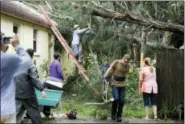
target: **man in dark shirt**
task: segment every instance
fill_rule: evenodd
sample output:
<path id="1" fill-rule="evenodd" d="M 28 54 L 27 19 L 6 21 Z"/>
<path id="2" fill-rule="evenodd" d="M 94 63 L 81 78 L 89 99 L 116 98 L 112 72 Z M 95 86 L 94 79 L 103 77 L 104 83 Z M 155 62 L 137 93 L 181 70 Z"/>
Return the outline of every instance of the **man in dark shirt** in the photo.
<path id="1" fill-rule="evenodd" d="M 39 107 L 35 92 L 35 88 L 36 88 L 41 91 L 42 91 L 42 97 L 45 98 L 46 96 L 46 94 L 44 90 L 44 85 L 40 82 L 38 72 L 36 67 L 32 62 L 32 66 L 28 69 L 28 74 L 24 74 L 19 75 L 15 78 L 16 84 L 16 97 L 17 103 L 21 103 L 22 106 L 26 109 L 28 117 L 30 118 L 33 124 L 41 124 L 43 123 L 40 115 Z M 32 49 L 28 49 L 27 52 L 30 56 L 32 58 L 33 58 L 34 50 Z"/>

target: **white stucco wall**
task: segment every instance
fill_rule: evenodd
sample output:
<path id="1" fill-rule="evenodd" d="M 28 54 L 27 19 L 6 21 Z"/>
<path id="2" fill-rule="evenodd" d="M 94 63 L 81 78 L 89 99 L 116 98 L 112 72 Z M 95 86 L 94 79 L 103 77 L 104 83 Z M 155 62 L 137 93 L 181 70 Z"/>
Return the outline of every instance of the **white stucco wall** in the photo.
<path id="1" fill-rule="evenodd" d="M 63 66 L 63 68 L 62 66 L 65 76 L 67 76 L 73 74 L 75 71 L 75 67 L 76 67 L 70 55 L 65 51 L 64 50 L 61 54 L 61 62 Z"/>
<path id="2" fill-rule="evenodd" d="M 13 25 L 16 24 L 19 26 L 18 31 L 19 29 L 18 34 L 21 46 L 25 48 L 25 49 L 30 48 L 34 49 L 33 48 L 33 29 L 37 29 L 37 51 L 35 54 L 34 58 L 36 61 L 38 67 L 39 67 L 41 63 L 42 63 L 44 59 L 48 60 L 51 62 L 53 59 L 53 50 L 54 45 L 52 45 L 49 49 L 49 44 L 52 42 L 54 42 L 54 36 L 50 29 L 45 28 L 38 25 L 27 22 L 26 21 L 15 18 L 5 15 L 1 13 L 1 32 L 5 33 L 7 37 L 8 36 L 12 36 L 13 34 Z M 13 53 L 14 51 L 10 44 L 10 49 L 7 51 Z M 49 37 L 49 33 L 51 34 L 51 38 Z"/>

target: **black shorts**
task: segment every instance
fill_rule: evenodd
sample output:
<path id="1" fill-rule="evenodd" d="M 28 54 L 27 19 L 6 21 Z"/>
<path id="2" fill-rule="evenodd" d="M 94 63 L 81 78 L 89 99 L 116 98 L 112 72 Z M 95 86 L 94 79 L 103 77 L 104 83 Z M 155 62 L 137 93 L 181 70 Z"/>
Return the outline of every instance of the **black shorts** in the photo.
<path id="1" fill-rule="evenodd" d="M 144 106 L 146 107 L 149 106 L 150 101 L 152 105 L 152 106 L 156 106 L 157 104 L 157 94 L 149 93 L 143 93 Z"/>

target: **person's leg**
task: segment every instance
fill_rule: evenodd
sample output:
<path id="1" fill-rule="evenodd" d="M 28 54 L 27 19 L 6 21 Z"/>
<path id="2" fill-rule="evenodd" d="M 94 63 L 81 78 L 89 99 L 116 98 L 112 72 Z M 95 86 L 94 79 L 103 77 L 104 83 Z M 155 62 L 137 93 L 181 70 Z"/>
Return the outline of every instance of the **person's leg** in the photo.
<path id="1" fill-rule="evenodd" d="M 154 119 L 157 119 L 157 94 L 151 94 L 151 96 L 150 97 L 153 110 L 154 115 Z"/>
<path id="2" fill-rule="evenodd" d="M 17 123 L 21 123 L 22 119 L 23 120 L 25 112 L 26 112 L 24 106 L 23 106 L 21 101 L 17 99 L 16 102 L 16 114 L 17 112 L 16 117 Z"/>
<path id="3" fill-rule="evenodd" d="M 118 110 L 117 117 L 117 121 L 120 122 L 122 121 L 122 113 L 125 99 L 125 87 L 119 87 L 119 99 Z"/>
<path id="4" fill-rule="evenodd" d="M 78 62 L 79 62 L 79 45 L 74 44 L 73 46 L 72 44 L 72 50 L 73 48 L 74 55 Z M 76 66 L 75 72 L 78 73 L 78 68 Z"/>
<path id="5" fill-rule="evenodd" d="M 42 124 L 43 123 L 42 120 L 40 113 L 38 104 L 35 98 L 31 99 L 27 100 L 29 99 L 24 100 L 21 100 L 21 101 L 23 105 L 27 111 L 28 115 L 31 120 L 32 124 Z"/>
<path id="6" fill-rule="evenodd" d="M 114 86 L 112 86 L 112 91 L 113 95 L 112 93 L 114 100 L 112 103 L 112 112 L 111 115 L 113 121 L 114 119 L 115 121 L 117 112 L 118 102 L 118 98 L 119 100 L 118 93 L 119 95 L 118 91 L 118 87 Z"/>
<path id="7" fill-rule="evenodd" d="M 43 108 L 43 112 L 46 117 L 49 117 L 51 114 L 51 110 L 50 106 L 44 106 Z"/>
<path id="8" fill-rule="evenodd" d="M 148 120 L 149 118 L 149 94 L 147 93 L 143 93 L 143 97 L 145 109 L 145 119 Z"/>
<path id="9" fill-rule="evenodd" d="M 74 44 L 73 46 L 72 44 L 72 48 L 75 56 L 78 61 L 79 57 L 79 45 Z"/>

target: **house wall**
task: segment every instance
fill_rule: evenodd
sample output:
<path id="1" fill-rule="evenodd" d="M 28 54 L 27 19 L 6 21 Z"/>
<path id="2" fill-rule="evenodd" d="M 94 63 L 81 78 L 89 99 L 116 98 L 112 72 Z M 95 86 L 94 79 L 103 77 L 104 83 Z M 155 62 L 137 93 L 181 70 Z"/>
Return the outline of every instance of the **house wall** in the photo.
<path id="1" fill-rule="evenodd" d="M 74 70 L 75 72 L 75 67 L 76 67 L 70 55 L 64 50 L 63 51 L 61 54 L 61 60 L 62 64 L 63 68 L 62 66 L 64 73 L 64 75 L 67 76 L 73 74 Z"/>
<path id="2" fill-rule="evenodd" d="M 10 36 L 14 35 L 13 30 L 13 26 L 14 24 L 18 25 L 18 35 L 20 42 L 21 46 L 25 48 L 25 49 L 30 48 L 34 49 L 33 48 L 33 29 L 36 29 L 37 31 L 37 50 L 34 57 L 34 60 L 36 60 L 36 64 L 38 68 L 45 58 L 47 60 L 50 62 L 53 60 L 54 44 L 50 44 L 54 42 L 54 36 L 50 29 L 34 24 L 15 18 L 9 16 L 1 13 L 1 32 L 5 33 L 6 36 Z M 9 44 L 9 48 L 8 52 L 13 53 L 15 53 L 14 49 Z"/>

